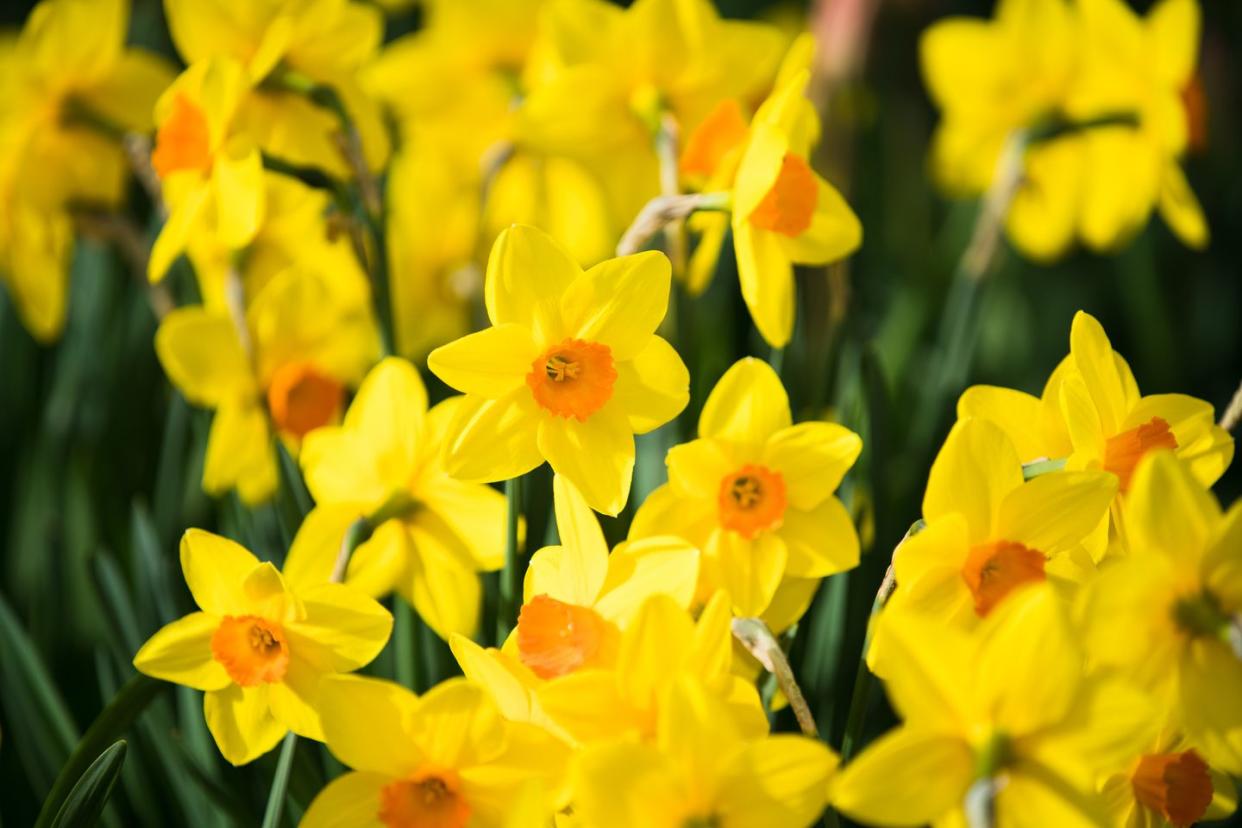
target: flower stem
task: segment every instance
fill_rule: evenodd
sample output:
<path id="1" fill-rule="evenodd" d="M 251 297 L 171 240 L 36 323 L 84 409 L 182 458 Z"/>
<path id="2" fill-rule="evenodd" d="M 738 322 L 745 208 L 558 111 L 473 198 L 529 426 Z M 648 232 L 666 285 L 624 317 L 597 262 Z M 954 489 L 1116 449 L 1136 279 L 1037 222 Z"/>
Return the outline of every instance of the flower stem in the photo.
<path id="1" fill-rule="evenodd" d="M 505 482 L 505 492 L 507 500 L 507 530 L 504 567 L 500 580 L 500 604 L 497 615 L 497 642 L 502 644 L 515 624 L 519 605 L 520 574 L 518 570 L 519 548 L 519 529 L 522 510 L 521 500 L 522 490 L 522 477 L 515 477 Z"/>
<path id="2" fill-rule="evenodd" d="M 779 643 L 763 621 L 757 618 L 734 618 L 732 622 L 732 634 L 775 679 L 794 713 L 803 734 L 812 738 L 819 738 L 818 727 L 798 684 L 784 652 Z"/>
<path id="3" fill-rule="evenodd" d="M 297 741 L 297 736 L 291 731 L 285 736 L 282 746 L 266 807 L 262 824 L 262 828 L 276 828 L 280 823 Z"/>
<path id="4" fill-rule="evenodd" d="M 417 647 L 414 613 L 410 605 L 401 596 L 395 596 L 393 604 L 394 624 L 394 634 L 395 676 L 398 683 L 411 689 L 418 690 Z"/>

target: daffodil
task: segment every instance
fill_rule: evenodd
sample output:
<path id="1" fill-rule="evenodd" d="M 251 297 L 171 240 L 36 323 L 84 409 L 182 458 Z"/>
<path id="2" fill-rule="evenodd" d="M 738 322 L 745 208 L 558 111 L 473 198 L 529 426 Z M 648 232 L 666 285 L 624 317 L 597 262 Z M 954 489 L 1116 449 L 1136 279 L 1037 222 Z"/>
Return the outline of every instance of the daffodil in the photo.
<path id="1" fill-rule="evenodd" d="M 490 690 L 507 718 L 548 725 L 539 708 L 535 692 L 542 681 L 589 668 L 609 668 L 616 663 L 621 635 L 651 595 L 667 595 L 680 607 L 687 608 L 693 599 L 698 575 L 698 550 L 680 538 L 665 536 L 621 544 L 610 554 L 599 523 L 579 492 L 564 477 L 554 477 L 554 502 L 560 545 L 542 548 L 532 556 L 526 572 L 523 603 L 516 628 L 501 649 L 484 649 L 461 635 L 452 638 L 451 647 L 466 675 Z"/>
<path id="2" fill-rule="evenodd" d="M 157 136 L 150 163 L 159 176 L 169 215 L 152 248 L 148 270 L 152 282 L 160 280 L 193 236 L 205 235 L 232 251 L 242 248 L 254 238 L 264 217 L 263 167 L 259 149 L 246 133 L 238 131 L 234 117 L 250 86 L 241 64 L 223 57 L 207 59 L 188 68 L 162 95 L 156 105 Z"/>
<path id="3" fill-rule="evenodd" d="M 1106 779 L 1101 788 L 1115 825 L 1131 828 L 1184 828 L 1202 820 L 1211 821 L 1225 819 L 1237 809 L 1237 791 L 1229 776 L 1208 766 L 1195 750 L 1174 733 L 1166 731 L 1158 736 L 1128 767 Z"/>
<path id="4" fill-rule="evenodd" d="M 699 596 L 706 597 L 719 588 L 726 591 L 736 614 L 755 617 L 769 611 L 781 585 L 798 584 L 797 594 L 812 593 L 820 578 L 856 566 L 860 555 L 857 535 L 847 510 L 833 494 L 862 449 L 860 437 L 841 426 L 825 422 L 792 423 L 788 397 L 776 373 L 763 361 L 747 358 L 730 367 L 706 400 L 699 422 L 699 439 L 671 449 L 668 455 L 669 483 L 652 492 L 637 513 L 631 531 L 632 538 L 671 533 L 685 537 L 704 552 Z"/>
<path id="5" fill-rule="evenodd" d="M 290 74 L 331 87 L 340 98 L 358 132 L 365 162 L 373 170 L 380 169 L 388 156 L 389 144 L 379 108 L 360 88 L 356 76 L 361 66 L 375 55 L 383 35 L 383 14 L 371 5 L 347 0 L 278 0 L 256 4 L 250 0 L 164 0 L 172 41 L 188 64 L 223 56 L 241 65 L 249 86 L 236 114 L 241 125 L 267 153 L 296 164 L 317 167 L 342 178 L 353 173 L 337 142 L 342 128 L 335 114 L 311 101 L 301 89 L 291 89 L 282 76 Z"/>
<path id="6" fill-rule="evenodd" d="M 654 743 L 607 743 L 587 748 L 572 766 L 573 811 L 588 828 L 627 828 L 640 825 L 652 828 L 684 828 L 688 826 L 722 828 L 806 827 L 813 824 L 825 807 L 830 780 L 838 761 L 829 748 L 814 739 L 788 734 L 746 738 L 733 723 L 724 704 L 689 676 L 681 676 L 669 689 L 660 710 Z"/>
<path id="7" fill-rule="evenodd" d="M 1112 125 L 1086 130 L 1083 136 L 1082 196 L 1079 234 L 1090 249 L 1113 250 L 1142 230 L 1155 207 L 1171 230 L 1186 244 L 1197 249 L 1207 245 L 1209 233 L 1204 214 L 1178 162 L 1189 144 L 1189 118 L 1184 93 L 1194 78 L 1200 37 L 1200 12 L 1197 0 L 1160 0 L 1143 19 L 1121 0 L 1076 0 L 1075 6 L 1082 21 L 1082 65 L 1067 102 L 1067 111 L 1079 121 L 1120 112 L 1134 117 L 1138 123 Z"/>
<path id="8" fill-rule="evenodd" d="M 202 486 L 209 494 L 221 494 L 235 487 L 245 503 L 260 503 L 275 493 L 277 474 L 272 430 L 295 450 L 303 435 L 340 417 L 346 387 L 356 386 L 378 353 L 378 339 L 369 309 L 342 304 L 320 275 L 292 268 L 273 278 L 254 299 L 241 321 L 227 310 L 195 306 L 178 308 L 163 319 L 155 337 L 156 352 L 167 376 L 191 403 L 215 410 L 204 462 Z"/>
<path id="9" fill-rule="evenodd" d="M 23 324 L 41 341 L 57 338 L 63 325 L 67 300 L 67 275 L 73 247 L 73 209 L 116 210 L 124 201 L 129 169 L 117 133 L 121 131 L 145 132 L 151 128 L 151 107 L 172 78 L 171 66 L 154 54 L 124 47 L 129 16 L 126 0 L 46 0 L 36 5 L 20 33 L 0 37 L 0 278 L 12 296 Z"/>
<path id="10" fill-rule="evenodd" d="M 809 69 L 787 72 L 771 95 L 757 110 L 741 154 L 731 192 L 731 225 L 742 295 L 758 330 L 771 347 L 784 348 L 792 334 L 795 312 L 794 264 L 825 265 L 844 258 L 860 246 L 863 232 L 859 221 L 840 193 L 814 171 L 809 164 L 810 147 L 820 131 L 814 108 L 804 96 L 810 73 Z"/>
<path id="11" fill-rule="evenodd" d="M 133 658 L 136 669 L 150 676 L 205 691 L 204 710 L 207 724 L 223 756 L 234 765 L 245 764 L 273 748 L 288 731 L 322 741 L 324 737 L 320 717 L 320 681 L 325 675 L 358 669 L 372 660 L 384 646 L 392 626 L 391 616 L 378 604 L 350 587 L 326 582 L 294 591 L 271 563 L 261 562 L 239 544 L 201 530 L 188 530 L 182 539 L 180 553 L 182 571 L 199 610 L 167 625 L 148 640 Z"/>
<path id="12" fill-rule="evenodd" d="M 634 461 L 634 433 L 646 433 L 673 418 L 688 401 L 688 373 L 678 354 L 654 332 L 667 311 L 671 267 L 662 253 L 651 252 L 607 260 L 584 272 L 555 241 L 537 229 L 518 225 L 503 232 L 492 249 L 485 282 L 485 304 L 492 327 L 434 350 L 427 361 L 433 373 L 467 396 L 454 423 L 446 463 L 449 474 L 463 480 L 494 481 L 519 476 L 547 460 L 555 471 L 576 485 L 594 510 L 615 515 L 627 502 Z"/>
<path id="13" fill-rule="evenodd" d="M 1160 451 L 1140 462 L 1126 504 L 1130 554 L 1100 572 L 1081 601 L 1085 642 L 1096 662 L 1125 670 L 1169 704 L 1175 724 L 1207 763 L 1236 775 L 1242 773 L 1242 639 L 1242 502 L 1223 514 L 1216 500 L 1170 452 Z"/>
<path id="14" fill-rule="evenodd" d="M 840 772 L 833 787 L 833 805 L 852 819 L 879 825 L 968 824 L 968 813 L 993 815 L 990 825 L 1106 825 L 1104 803 L 1094 790 L 1097 777 L 1122 767 L 1156 735 L 1151 701 L 1122 683 L 1084 675 L 1084 661 L 1073 629 L 1057 595 L 1048 586 L 1031 586 L 1012 595 L 971 635 L 915 611 L 883 616 L 875 634 L 893 656 L 893 672 L 885 678 L 888 696 L 904 723 L 873 743 Z"/>
<path id="15" fill-rule="evenodd" d="M 709 601 L 696 621 L 668 595 L 656 594 L 646 599 L 621 635 L 615 661 L 610 666 L 585 666 L 541 683 L 535 692 L 539 711 L 555 724 L 559 732 L 580 745 L 620 740 L 653 741 L 657 736 L 660 711 L 678 675 L 693 675 L 724 704 L 730 721 L 746 738 L 758 738 L 767 732 L 767 721 L 753 683 L 734 674 L 733 647 L 728 603 L 722 593 Z"/>
<path id="16" fill-rule="evenodd" d="M 552 792 L 568 758 L 566 751 L 544 732 L 530 725 L 506 722 L 480 688 L 462 679 L 449 679 L 419 698 L 400 685 L 371 678 L 342 676 L 323 681 L 320 705 L 326 742 L 334 755 L 352 770 L 332 781 L 312 802 L 300 824 L 305 828 L 384 825 L 399 828 L 426 826 L 448 828 L 503 828 L 515 800 L 525 801 L 531 783 Z M 550 824 L 555 803 L 546 798 L 539 809 L 543 824 Z"/>
<path id="17" fill-rule="evenodd" d="M 923 503 L 924 529 L 903 543 L 892 556 L 897 586 L 889 606 L 915 608 L 955 625 L 969 627 L 994 611 L 1016 588 L 1047 580 L 1060 584 L 1072 583 L 1093 570 L 1092 560 L 1101 556 L 1106 546 L 1108 510 L 1117 488 L 1114 477 L 1100 471 L 1052 472 L 1024 482 L 1022 466 L 1010 441 L 999 427 L 988 421 L 967 418 L 956 423 L 932 467 Z"/>
<path id="18" fill-rule="evenodd" d="M 311 431 L 304 439 L 299 459 L 316 505 L 291 549 L 286 569 L 290 578 L 323 581 L 332 573 L 346 528 L 358 518 L 371 518 L 373 534 L 353 552 L 345 580 L 378 597 L 397 590 L 443 638 L 454 632 L 472 635 L 477 625 L 481 592 L 478 572 L 498 570 L 503 562 L 506 505 L 503 494 L 485 485 L 459 482 L 445 472 L 441 454 L 450 437 L 450 424 L 463 400 L 453 397 L 428 410 L 427 393 L 416 369 L 402 358 L 387 358 L 365 377 L 340 426 L 328 426 Z"/>
<path id="19" fill-rule="evenodd" d="M 958 402 L 958 415 L 992 420 L 1007 433 L 1024 463 L 1065 460 L 1065 469 L 1103 470 L 1117 477 L 1119 494 L 1113 508 L 1114 524 L 1120 527 L 1124 501 L 1136 465 L 1145 454 L 1157 448 L 1172 449 L 1205 487 L 1217 480 L 1231 462 L 1235 445 L 1228 433 L 1216 425 L 1211 404 L 1182 394 L 1141 395 L 1131 370 L 1121 355 L 1114 351 L 1099 321 L 1081 310 L 1074 316 L 1070 336 L 1070 353 L 1052 373 L 1040 398 L 1012 389 L 983 386 L 969 387 Z"/>

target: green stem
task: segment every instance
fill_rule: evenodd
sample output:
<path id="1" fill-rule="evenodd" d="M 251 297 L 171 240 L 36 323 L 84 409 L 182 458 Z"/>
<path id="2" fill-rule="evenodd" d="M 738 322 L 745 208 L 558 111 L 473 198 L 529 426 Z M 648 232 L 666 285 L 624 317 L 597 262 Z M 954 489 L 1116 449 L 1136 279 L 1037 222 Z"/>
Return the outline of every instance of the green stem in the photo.
<path id="1" fill-rule="evenodd" d="M 505 491 L 507 502 L 507 531 L 504 569 L 501 574 L 500 587 L 500 605 L 497 617 L 497 641 L 502 644 L 515 624 L 520 602 L 520 575 L 518 571 L 519 555 L 519 529 L 522 511 L 521 498 L 521 477 L 515 477 L 505 482 Z"/>
<path id="2" fill-rule="evenodd" d="M 1063 470 L 1065 467 L 1068 458 L 1057 458 L 1027 463 L 1023 465 L 1023 472 L 1024 480 L 1029 480 L 1041 475 Z"/>
<path id="3" fill-rule="evenodd" d="M 779 378 L 782 372 L 785 352 L 785 348 L 772 347 L 769 352 L 768 361 L 769 364 Z"/>
<path id="4" fill-rule="evenodd" d="M 297 741 L 297 736 L 291 730 L 284 739 L 268 799 L 262 824 L 262 828 L 276 828 L 280 823 Z"/>
<path id="5" fill-rule="evenodd" d="M 168 685 L 149 677 L 139 674 L 132 677 L 116 694 L 84 734 L 57 777 L 44 801 L 34 828 L 46 828 L 51 825 L 65 798 L 82 775 L 102 752 L 127 731 L 135 719 Z"/>
<path id="6" fill-rule="evenodd" d="M 395 596 L 393 608 L 394 620 L 394 635 L 395 673 L 396 681 L 404 686 L 414 690 L 418 690 L 417 649 L 415 623 L 413 611 L 409 604 L 399 596 Z"/>

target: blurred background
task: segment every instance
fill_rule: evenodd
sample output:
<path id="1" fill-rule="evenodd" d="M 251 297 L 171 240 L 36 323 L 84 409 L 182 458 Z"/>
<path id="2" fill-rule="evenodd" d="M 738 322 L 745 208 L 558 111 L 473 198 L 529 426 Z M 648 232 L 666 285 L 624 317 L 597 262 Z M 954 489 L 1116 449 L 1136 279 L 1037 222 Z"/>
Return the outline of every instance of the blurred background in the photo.
<path id="1" fill-rule="evenodd" d="M 978 205 L 945 201 L 927 176 L 926 153 L 937 117 L 919 74 L 917 40 L 929 23 L 949 14 L 991 15 L 990 0 L 825 0 L 807 5 L 716 0 L 723 15 L 808 23 L 821 39 L 823 56 L 815 88 L 825 124 L 817 166 L 847 196 L 865 226 L 862 250 L 841 266 L 800 274 L 798 328 L 783 373 L 798 419 L 829 416 L 862 433 L 867 448 L 844 493 L 859 519 L 866 554 L 859 570 L 826 582 L 793 648 L 793 663 L 830 742 L 838 747 L 868 611 L 894 545 L 916 518 L 931 457 L 952 420 L 957 390 L 982 381 L 1038 392 L 1067 349 L 1071 317 L 1080 308 L 1097 316 L 1132 366 L 1143 393 L 1180 392 L 1206 399 L 1222 411 L 1242 379 L 1242 196 L 1237 167 L 1242 151 L 1242 3 L 1205 0 L 1200 70 L 1206 101 L 1206 133 L 1183 164 L 1207 215 L 1213 241 L 1203 253 L 1183 247 L 1158 219 L 1114 257 L 1075 253 L 1052 267 L 1029 263 L 1007 248 L 973 300 L 974 358 L 943 396 L 925 384 L 957 259 L 969 236 Z M 43 795 L 80 734 L 130 671 L 130 657 L 152 630 L 189 607 L 174 553 L 180 532 L 195 525 L 244 540 L 261 555 L 281 554 L 283 499 L 251 513 L 232 496 L 212 501 L 198 487 L 210 414 L 192 408 L 167 384 L 151 347 L 156 325 L 144 293 L 112 250 L 84 241 L 73 264 L 69 320 L 60 343 L 42 348 L 20 326 L 7 295 L 0 290 L 0 819 L 6 827 L 30 825 Z M 275 755 L 238 771 L 220 760 L 204 728 L 196 694 L 179 687 L 143 716 L 111 824 L 257 824 Z M 707 295 L 678 311 L 689 330 L 692 403 L 677 427 L 643 438 L 634 500 L 661 482 L 663 450 L 691 430 L 707 392 L 736 357 L 768 354 L 751 330 L 727 257 Z M 135 0 L 129 40 L 177 59 L 156 0 Z M 295 765 L 294 796 L 307 803 L 333 764 L 324 751 L 302 744 Z M 33 3 L 9 0 L 0 5 L 0 27 L 19 28 Z M 1237 462 L 1216 487 L 1226 503 L 1242 493 L 1242 473 Z M 389 38 L 418 29 L 417 8 L 392 16 Z M 442 644 L 424 636 L 428 674 L 450 662 Z M 544 536 L 547 510 L 530 503 L 531 537 Z M 867 728 L 874 733 L 888 726 L 878 697 Z M 625 534 L 625 515 L 607 527 L 613 539 Z M 147 215 L 143 195 L 134 188 L 135 215 Z M 1131 0 L 1140 13 L 1152 4 Z"/>

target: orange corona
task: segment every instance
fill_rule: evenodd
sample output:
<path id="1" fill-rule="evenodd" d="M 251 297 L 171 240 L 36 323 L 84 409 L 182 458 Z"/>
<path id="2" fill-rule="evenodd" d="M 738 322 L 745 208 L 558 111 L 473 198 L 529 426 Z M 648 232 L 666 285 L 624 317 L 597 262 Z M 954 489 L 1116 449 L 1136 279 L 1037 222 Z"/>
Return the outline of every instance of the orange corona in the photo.
<path id="1" fill-rule="evenodd" d="M 1141 458 L 1150 451 L 1163 448 L 1172 450 L 1178 448 L 1178 444 L 1170 429 L 1169 423 L 1160 417 L 1153 417 L 1150 421 L 1132 429 L 1109 438 L 1106 443 L 1103 464 L 1105 470 L 1118 476 L 1121 490 L 1126 492 L 1136 466 Z"/>
<path id="2" fill-rule="evenodd" d="M 710 176 L 715 172 L 724 158 L 744 141 L 747 133 L 747 123 L 740 106 L 735 99 L 726 99 L 721 101 L 703 121 L 692 131 L 687 139 L 680 163 L 682 173 L 688 175 Z"/>
<path id="3" fill-rule="evenodd" d="M 210 134 L 207 121 L 201 109 L 186 99 L 185 95 L 178 95 L 173 101 L 171 114 L 159 127 L 151 160 L 154 170 L 162 178 L 179 171 L 194 170 L 205 171 L 211 167 Z"/>
<path id="4" fill-rule="evenodd" d="M 338 415 L 343 402 L 344 391 L 340 383 L 319 371 L 315 366 L 306 362 L 295 362 L 281 366 L 273 375 L 268 386 L 268 405 L 273 420 L 281 432 L 300 438 L 315 429 L 332 423 Z"/>
<path id="5" fill-rule="evenodd" d="M 562 602 L 545 595 L 536 595 L 520 609 L 517 630 L 517 642 L 520 660 L 539 677 L 547 679 L 569 674 L 597 660 L 607 647 L 610 632 L 608 623 L 592 609 Z"/>
<path id="6" fill-rule="evenodd" d="M 985 616 L 1014 589 L 1024 584 L 1045 580 L 1045 555 L 1016 542 L 1001 540 L 981 544 L 972 548 L 962 568 L 962 577 L 974 596 L 974 609 L 979 616 Z"/>
<path id="7" fill-rule="evenodd" d="M 784 480 L 780 473 L 760 465 L 748 464 L 722 479 L 718 495 L 718 515 L 721 526 L 737 533 L 752 540 L 765 530 L 778 528 L 781 524 L 787 504 Z"/>
<path id="8" fill-rule="evenodd" d="M 1160 814 L 1178 828 L 1189 826 L 1201 819 L 1206 812 L 1213 798 L 1213 788 L 1207 765 L 1193 750 L 1178 753 L 1145 755 L 1141 758 L 1131 778 L 1134 794 L 1140 804 Z"/>
<path id="9" fill-rule="evenodd" d="M 534 360 L 525 380 L 537 403 L 548 412 L 561 417 L 573 417 L 583 423 L 611 399 L 617 374 L 610 347 L 602 344 L 575 339 L 567 339 L 550 348 Z"/>
<path id="10" fill-rule="evenodd" d="M 756 227 L 796 238 L 810 227 L 819 196 L 818 186 L 814 173 L 804 160 L 792 154 L 785 154 L 775 183 L 749 217 L 750 222 Z"/>
<path id="11" fill-rule="evenodd" d="M 281 681 L 287 671 L 290 654 L 280 623 L 253 616 L 225 616 L 212 637 L 211 648 L 214 659 L 223 665 L 232 680 L 240 686 L 247 687 Z"/>
<path id="12" fill-rule="evenodd" d="M 471 810 L 469 803 L 461 796 L 459 780 L 450 772 L 420 773 L 413 778 L 397 780 L 383 787 L 380 792 L 380 807 L 376 817 L 388 828 L 464 828 L 470 822 Z"/>

